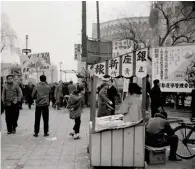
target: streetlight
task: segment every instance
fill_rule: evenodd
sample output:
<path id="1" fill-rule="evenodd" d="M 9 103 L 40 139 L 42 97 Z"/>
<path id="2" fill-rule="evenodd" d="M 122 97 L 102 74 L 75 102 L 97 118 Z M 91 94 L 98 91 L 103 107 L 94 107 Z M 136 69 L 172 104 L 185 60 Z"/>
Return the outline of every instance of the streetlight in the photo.
<path id="1" fill-rule="evenodd" d="M 61 70 L 62 72 L 61 68 L 62 62 L 60 62 L 60 81 L 62 81 L 62 77 Z"/>

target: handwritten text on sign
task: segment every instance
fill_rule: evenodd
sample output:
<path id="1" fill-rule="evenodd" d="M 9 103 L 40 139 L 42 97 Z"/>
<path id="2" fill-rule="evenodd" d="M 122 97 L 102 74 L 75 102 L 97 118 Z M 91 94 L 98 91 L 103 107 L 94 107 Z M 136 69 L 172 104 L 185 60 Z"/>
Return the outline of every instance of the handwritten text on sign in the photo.
<path id="1" fill-rule="evenodd" d="M 146 77 L 147 73 L 147 49 L 143 49 L 143 50 L 136 51 L 136 76 L 140 78 Z"/>
<path id="2" fill-rule="evenodd" d="M 119 57 L 109 60 L 108 67 L 109 67 L 108 71 L 110 76 L 112 77 L 116 77 L 119 76 L 119 69 L 120 65 L 119 60 L 120 62 Z"/>
<path id="3" fill-rule="evenodd" d="M 122 59 L 122 76 L 127 77 L 131 77 L 133 74 L 133 53 L 129 53 L 131 54 L 124 55 Z"/>
<path id="4" fill-rule="evenodd" d="M 105 76 L 105 73 L 106 69 L 105 71 L 106 62 L 102 62 L 104 63 L 99 63 L 94 65 L 94 74 L 99 77 L 101 77 Z"/>

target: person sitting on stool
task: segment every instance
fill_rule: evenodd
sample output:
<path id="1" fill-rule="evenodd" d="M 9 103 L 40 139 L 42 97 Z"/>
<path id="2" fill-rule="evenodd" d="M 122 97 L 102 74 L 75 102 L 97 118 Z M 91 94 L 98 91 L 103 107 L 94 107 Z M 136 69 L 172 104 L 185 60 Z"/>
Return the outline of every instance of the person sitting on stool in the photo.
<path id="1" fill-rule="evenodd" d="M 161 112 L 163 113 L 156 113 L 154 118 L 151 118 L 148 122 L 146 126 L 146 145 L 153 147 L 162 147 L 170 145 L 170 153 L 169 160 L 172 161 L 180 161 L 182 160 L 176 157 L 176 153 L 178 145 L 178 136 L 174 135 L 174 131 L 167 120 L 167 113 L 165 112 Z"/>

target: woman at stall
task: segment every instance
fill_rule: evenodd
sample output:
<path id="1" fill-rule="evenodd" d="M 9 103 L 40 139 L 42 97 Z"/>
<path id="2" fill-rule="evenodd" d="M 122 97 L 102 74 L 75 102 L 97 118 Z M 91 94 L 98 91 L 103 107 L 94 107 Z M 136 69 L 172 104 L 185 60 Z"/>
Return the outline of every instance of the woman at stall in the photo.
<path id="1" fill-rule="evenodd" d="M 75 124 L 73 128 L 73 132 L 72 132 L 69 134 L 75 138 L 73 139 L 80 139 L 79 133 L 80 131 L 81 118 L 81 114 L 83 110 L 84 104 L 84 100 L 85 88 L 81 87 L 78 88 L 78 89 L 71 94 L 68 100 L 67 107 L 68 111 L 69 109 L 69 115 L 71 120 L 72 118 L 75 122 Z"/>
<path id="2" fill-rule="evenodd" d="M 100 117 L 107 116 L 111 115 L 111 111 L 109 111 L 109 107 L 110 108 L 112 107 L 108 106 L 113 104 L 112 101 L 109 100 L 107 92 L 109 85 L 107 83 L 103 83 L 101 86 L 101 89 L 99 93 L 98 100 L 98 112 L 97 116 Z"/>
<path id="3" fill-rule="evenodd" d="M 135 83 L 130 83 L 129 86 L 129 94 L 131 94 L 127 96 L 121 106 L 119 110 L 119 114 L 124 114 L 124 122 L 133 122 L 140 121 L 142 118 L 142 105 L 141 92 L 141 88 Z"/>

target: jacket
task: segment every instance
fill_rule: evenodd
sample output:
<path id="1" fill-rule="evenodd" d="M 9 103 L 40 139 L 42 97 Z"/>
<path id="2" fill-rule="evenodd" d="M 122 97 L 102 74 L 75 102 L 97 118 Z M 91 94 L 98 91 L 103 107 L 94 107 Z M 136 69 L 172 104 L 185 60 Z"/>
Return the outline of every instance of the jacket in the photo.
<path id="1" fill-rule="evenodd" d="M 70 119 L 74 119 L 80 117 L 84 106 L 84 99 L 82 95 L 76 94 L 72 93 L 74 94 L 71 94 L 69 100 L 68 98 L 68 103 L 67 108 L 69 111 L 69 113 Z"/>
<path id="2" fill-rule="evenodd" d="M 40 82 L 34 89 L 32 93 L 32 98 L 35 99 L 36 99 L 36 106 L 49 106 L 49 98 L 51 90 L 49 85 L 43 82 Z"/>
<path id="3" fill-rule="evenodd" d="M 2 96 L 2 101 L 4 105 L 5 106 L 9 106 L 13 103 L 14 104 L 16 104 L 21 101 L 22 97 L 23 97 L 22 92 L 19 86 L 17 85 L 19 84 L 13 83 L 11 84 L 7 84 L 3 87 Z"/>

